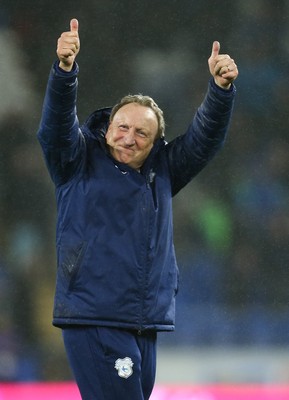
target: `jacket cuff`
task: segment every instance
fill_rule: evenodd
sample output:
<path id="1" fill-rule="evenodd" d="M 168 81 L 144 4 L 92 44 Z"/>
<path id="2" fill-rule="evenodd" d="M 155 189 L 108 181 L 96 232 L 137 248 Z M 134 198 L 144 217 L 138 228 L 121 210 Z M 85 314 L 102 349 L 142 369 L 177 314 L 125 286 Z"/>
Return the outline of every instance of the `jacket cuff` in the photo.
<path id="1" fill-rule="evenodd" d="M 53 65 L 52 69 L 55 75 L 61 77 L 72 77 L 78 74 L 79 70 L 79 67 L 77 63 L 75 61 L 74 63 L 71 71 L 66 71 L 59 67 L 59 61 L 55 61 Z"/>
<path id="2" fill-rule="evenodd" d="M 221 87 L 216 84 L 214 79 L 212 76 L 209 83 L 211 87 L 215 92 L 219 92 L 221 94 L 226 94 L 230 96 L 236 92 L 236 88 L 234 84 L 235 83 L 232 83 L 229 89 L 225 89 Z"/>

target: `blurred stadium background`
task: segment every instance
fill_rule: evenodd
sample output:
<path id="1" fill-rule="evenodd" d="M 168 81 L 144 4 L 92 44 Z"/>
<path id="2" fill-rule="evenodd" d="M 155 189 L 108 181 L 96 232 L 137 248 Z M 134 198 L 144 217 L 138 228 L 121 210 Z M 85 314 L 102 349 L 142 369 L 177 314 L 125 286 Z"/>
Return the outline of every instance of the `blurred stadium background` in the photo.
<path id="1" fill-rule="evenodd" d="M 146 1 L 84 0 L 80 1 L 30 0 L 21 1 L 1 0 L 0 17 L 0 164 L 0 382 L 38 381 L 62 381 L 71 380 L 59 331 L 51 326 L 55 270 L 54 229 L 54 194 L 35 135 L 40 118 L 43 98 L 50 67 L 56 57 L 56 41 L 61 32 L 68 29 L 70 17 L 78 17 L 80 24 L 81 51 L 77 60 L 80 66 L 78 114 L 81 121 L 96 108 L 113 104 L 125 94 L 141 92 L 152 96 L 164 111 L 167 124 L 166 136 L 170 139 L 184 131 L 205 93 L 209 77 L 207 62 L 213 40 L 220 40 L 222 52 L 229 53 L 238 63 L 240 75 L 236 83 L 238 91 L 235 110 L 227 143 L 222 152 L 174 201 L 175 225 L 175 241 L 180 270 L 180 288 L 178 296 L 176 333 L 159 335 L 158 383 L 194 384 L 233 383 L 288 384 L 289 380 L 289 184 L 289 121 L 288 114 L 289 22 L 289 3 L 285 0 L 194 0 L 150 0 Z"/>

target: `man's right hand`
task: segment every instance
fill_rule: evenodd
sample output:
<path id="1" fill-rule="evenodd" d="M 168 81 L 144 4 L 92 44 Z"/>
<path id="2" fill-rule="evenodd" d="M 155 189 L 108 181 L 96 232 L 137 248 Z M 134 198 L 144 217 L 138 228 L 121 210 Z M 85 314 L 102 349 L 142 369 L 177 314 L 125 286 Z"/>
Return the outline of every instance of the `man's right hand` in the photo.
<path id="1" fill-rule="evenodd" d="M 58 40 L 57 49 L 57 55 L 59 59 L 59 67 L 66 71 L 71 71 L 73 64 L 78 53 L 80 48 L 80 41 L 78 31 L 78 20 L 73 18 L 70 22 L 70 31 L 66 32 L 63 32 Z"/>

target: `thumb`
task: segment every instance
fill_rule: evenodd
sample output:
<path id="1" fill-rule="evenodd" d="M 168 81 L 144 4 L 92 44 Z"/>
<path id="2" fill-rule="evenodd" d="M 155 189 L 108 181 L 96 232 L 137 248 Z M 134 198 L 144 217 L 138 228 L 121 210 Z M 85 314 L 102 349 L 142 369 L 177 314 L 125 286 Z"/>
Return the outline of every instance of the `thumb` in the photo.
<path id="1" fill-rule="evenodd" d="M 79 24 L 77 18 L 76 20 L 75 18 L 71 20 L 70 23 L 70 31 L 73 32 L 78 32 L 78 28 Z"/>
<path id="2" fill-rule="evenodd" d="M 218 41 L 214 41 L 212 46 L 212 50 L 211 57 L 214 58 L 218 56 L 220 49 L 220 43 Z"/>

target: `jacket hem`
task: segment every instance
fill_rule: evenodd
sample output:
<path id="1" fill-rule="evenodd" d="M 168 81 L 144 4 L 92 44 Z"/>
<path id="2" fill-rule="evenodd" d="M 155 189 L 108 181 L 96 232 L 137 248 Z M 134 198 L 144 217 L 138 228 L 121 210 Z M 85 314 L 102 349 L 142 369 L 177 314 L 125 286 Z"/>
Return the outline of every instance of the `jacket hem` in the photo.
<path id="1" fill-rule="evenodd" d="M 121 329 L 131 330 L 139 332 L 150 331 L 174 331 L 176 327 L 172 324 L 149 324 L 140 326 L 136 324 L 130 323 L 121 322 L 105 321 L 92 320 L 88 319 L 60 318 L 54 318 L 52 322 L 53 326 L 57 327 L 62 329 L 69 326 L 96 326 L 109 327 Z"/>

